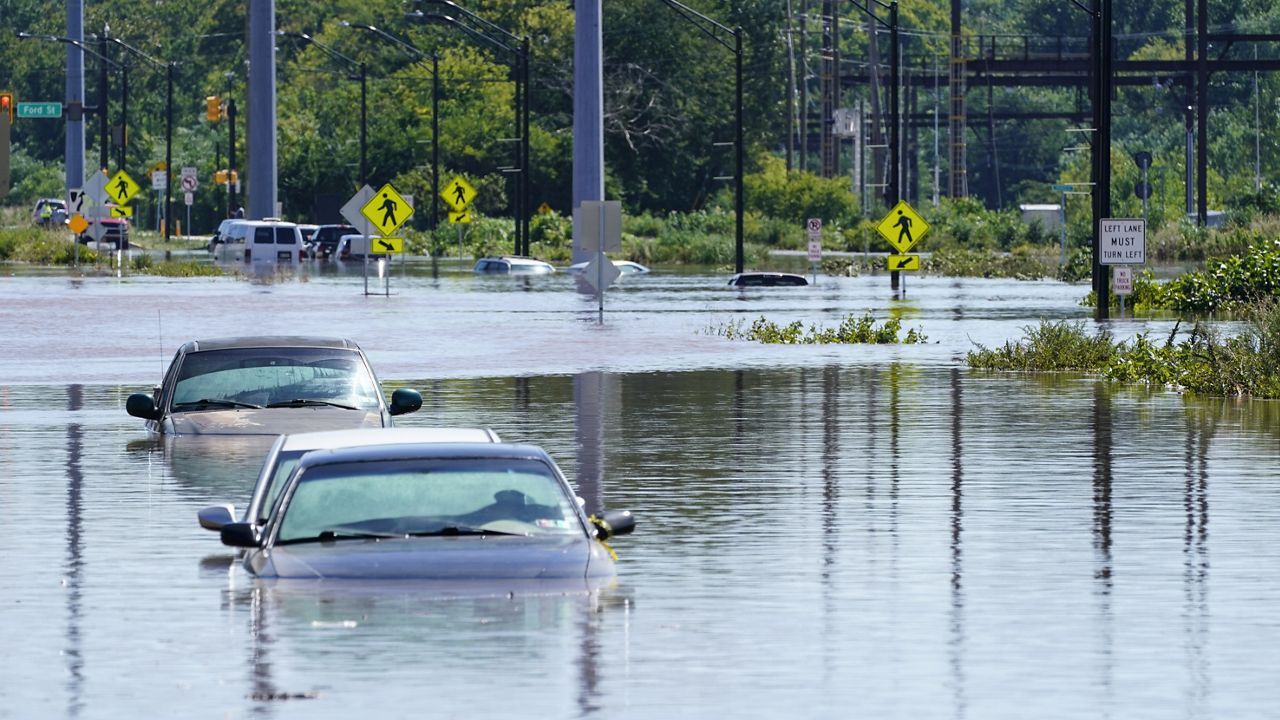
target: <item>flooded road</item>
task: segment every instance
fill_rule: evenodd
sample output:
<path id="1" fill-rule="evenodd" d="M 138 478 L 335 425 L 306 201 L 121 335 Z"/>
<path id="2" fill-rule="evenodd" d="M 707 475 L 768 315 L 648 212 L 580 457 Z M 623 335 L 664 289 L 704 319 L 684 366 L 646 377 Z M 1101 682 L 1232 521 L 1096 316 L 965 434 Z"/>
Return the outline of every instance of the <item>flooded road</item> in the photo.
<path id="1" fill-rule="evenodd" d="M 0 671 L 0 717 L 403 717 L 485 717 L 1264 718 L 1277 708 L 1280 581 L 1280 404 L 1199 400 L 1061 375 L 1036 377 L 971 373 L 962 364 L 972 341 L 999 344 L 1039 318 L 1085 318 L 1079 285 L 911 278 L 906 301 L 890 299 L 885 278 L 821 279 L 817 288 L 732 290 L 716 275 L 632 276 L 607 298 L 605 324 L 567 278 L 477 278 L 455 271 L 393 279 L 391 297 L 364 297 L 359 271 L 280 282 L 10 276 L 0 280 L 0 455 L 7 470 L 0 477 L 0 625 L 10 659 Z M 538 443 L 555 456 L 589 506 L 635 509 L 640 529 L 614 543 L 621 559 L 617 585 L 591 595 L 538 587 L 509 596 L 487 588 L 264 583 L 248 577 L 215 535 L 196 526 L 195 511 L 220 501 L 242 504 L 269 439 L 153 438 L 123 410 L 125 396 L 155 383 L 180 341 L 249 332 L 346 335 L 362 344 L 385 383 L 422 389 L 425 405 L 400 425 L 484 425 L 508 440 Z M 896 313 L 930 337 L 926 346 L 781 347 L 722 340 L 705 329 L 738 318 L 835 324 L 848 312 Z M 1144 323 L 1117 322 L 1116 335 L 1142 331 Z"/>

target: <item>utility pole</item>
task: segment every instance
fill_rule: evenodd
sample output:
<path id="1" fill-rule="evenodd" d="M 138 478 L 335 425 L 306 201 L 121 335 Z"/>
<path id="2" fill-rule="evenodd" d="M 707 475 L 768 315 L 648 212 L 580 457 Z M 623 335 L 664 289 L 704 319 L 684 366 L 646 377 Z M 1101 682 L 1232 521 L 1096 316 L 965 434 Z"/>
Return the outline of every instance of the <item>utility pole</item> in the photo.
<path id="1" fill-rule="evenodd" d="M 247 126 L 248 154 L 248 205 L 246 217 L 257 219 L 275 216 L 278 196 L 275 36 L 275 0 L 249 0 L 248 33 L 249 68 L 247 97 L 249 114 Z"/>
<path id="2" fill-rule="evenodd" d="M 68 110 L 65 132 L 65 155 L 66 189 L 82 187 L 85 178 L 85 134 L 84 111 L 85 94 L 84 55 L 78 47 L 69 44 L 66 50 L 66 84 L 65 100 Z M 67 37 L 79 43 L 83 43 L 84 35 L 83 0 L 67 0 Z"/>

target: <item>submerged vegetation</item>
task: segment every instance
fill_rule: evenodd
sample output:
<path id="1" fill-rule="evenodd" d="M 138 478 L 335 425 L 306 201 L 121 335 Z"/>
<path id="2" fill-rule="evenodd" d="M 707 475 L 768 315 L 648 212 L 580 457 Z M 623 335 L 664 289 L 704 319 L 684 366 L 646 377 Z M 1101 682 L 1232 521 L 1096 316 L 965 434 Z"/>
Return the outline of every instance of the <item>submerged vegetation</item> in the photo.
<path id="1" fill-rule="evenodd" d="M 806 328 L 800 320 L 786 325 L 781 325 L 760 317 L 747 326 L 745 320 L 733 321 L 709 329 L 709 333 L 733 340 L 755 341 L 767 344 L 917 344 L 927 342 L 927 337 L 917 329 L 909 329 L 901 338 L 902 322 L 899 318 L 891 318 L 878 325 L 869 313 L 859 318 L 850 314 L 835 329 L 811 325 Z"/>
<path id="2" fill-rule="evenodd" d="M 1179 339 L 1180 323 L 1163 342 L 1154 341 L 1145 333 L 1128 342 L 1116 342 L 1105 328 L 1092 336 L 1084 328 L 1083 322 L 1043 321 L 1037 326 L 1025 328 L 1026 338 L 994 349 L 981 346 L 968 353 L 967 362 L 972 368 L 991 370 L 1069 370 L 1097 373 L 1112 380 L 1168 386 L 1200 395 L 1233 397 L 1280 398 L 1280 306 L 1271 300 L 1249 307 L 1246 323 L 1239 333 L 1225 337 L 1215 326 L 1197 322 L 1184 338 Z"/>

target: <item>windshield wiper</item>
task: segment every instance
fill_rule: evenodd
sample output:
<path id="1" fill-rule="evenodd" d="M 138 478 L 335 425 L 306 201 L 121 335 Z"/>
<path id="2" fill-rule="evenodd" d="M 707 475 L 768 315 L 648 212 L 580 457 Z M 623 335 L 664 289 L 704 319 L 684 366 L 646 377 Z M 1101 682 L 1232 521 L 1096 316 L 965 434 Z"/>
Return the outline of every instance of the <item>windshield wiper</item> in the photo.
<path id="1" fill-rule="evenodd" d="M 292 407 L 300 407 L 320 405 L 329 406 L 352 410 L 360 409 L 354 406 L 324 400 L 314 399 L 299 399 L 289 400 L 269 403 L 265 407 L 269 408 Z"/>
<path id="2" fill-rule="evenodd" d="M 485 535 L 523 535 L 519 533 L 508 532 L 463 526 L 448 526 L 432 531 L 417 532 L 405 533 L 409 537 L 464 536 Z"/>
<path id="3" fill-rule="evenodd" d="M 205 406 L 234 407 L 256 409 L 261 409 L 263 406 L 231 400 L 221 399 L 210 399 L 206 398 L 195 401 L 175 403 L 172 408 L 179 408 L 191 406 Z"/>
<path id="4" fill-rule="evenodd" d="M 350 531 L 329 529 L 321 532 L 314 537 L 296 538 L 281 542 L 278 544 L 291 544 L 317 542 L 330 542 L 338 540 L 359 539 L 375 539 L 404 538 L 404 533 L 384 533 L 360 531 Z"/>

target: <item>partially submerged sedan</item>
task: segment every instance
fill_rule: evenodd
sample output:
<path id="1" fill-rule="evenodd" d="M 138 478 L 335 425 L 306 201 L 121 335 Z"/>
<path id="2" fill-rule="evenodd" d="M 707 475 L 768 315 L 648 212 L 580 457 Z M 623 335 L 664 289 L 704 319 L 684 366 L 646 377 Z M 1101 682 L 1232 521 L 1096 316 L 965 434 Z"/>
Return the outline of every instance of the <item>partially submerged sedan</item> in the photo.
<path id="1" fill-rule="evenodd" d="M 249 522 L 230 523 L 221 528 L 222 543 L 248 549 L 243 564 L 255 576 L 278 579 L 443 580 L 587 580 L 615 575 L 613 552 L 603 541 L 633 531 L 636 522 L 629 511 L 610 511 L 588 518 L 558 467 L 542 449 L 533 446 L 490 443 L 423 443 L 307 452 L 297 464 L 263 528 Z"/>
<path id="2" fill-rule="evenodd" d="M 303 455 L 311 451 L 396 444 L 427 443 L 500 442 L 498 435 L 488 428 L 365 428 L 280 435 L 268 452 L 258 475 L 249 503 L 241 520 L 260 528 L 265 525 L 282 488 Z M 235 505 L 225 504 L 205 508 L 198 513 L 199 524 L 207 530 L 220 531 L 223 526 L 235 521 Z"/>
<path id="3" fill-rule="evenodd" d="M 388 405 L 365 356 L 357 344 L 347 339 L 295 337 L 253 337 L 245 338 L 191 341 L 179 348 L 161 383 L 152 394 L 139 393 L 129 396 L 125 407 L 129 414 L 146 420 L 148 429 L 164 434 L 281 434 L 346 428 L 391 426 L 393 416 L 414 412 L 421 407 L 421 395 L 413 389 L 397 389 Z"/>

